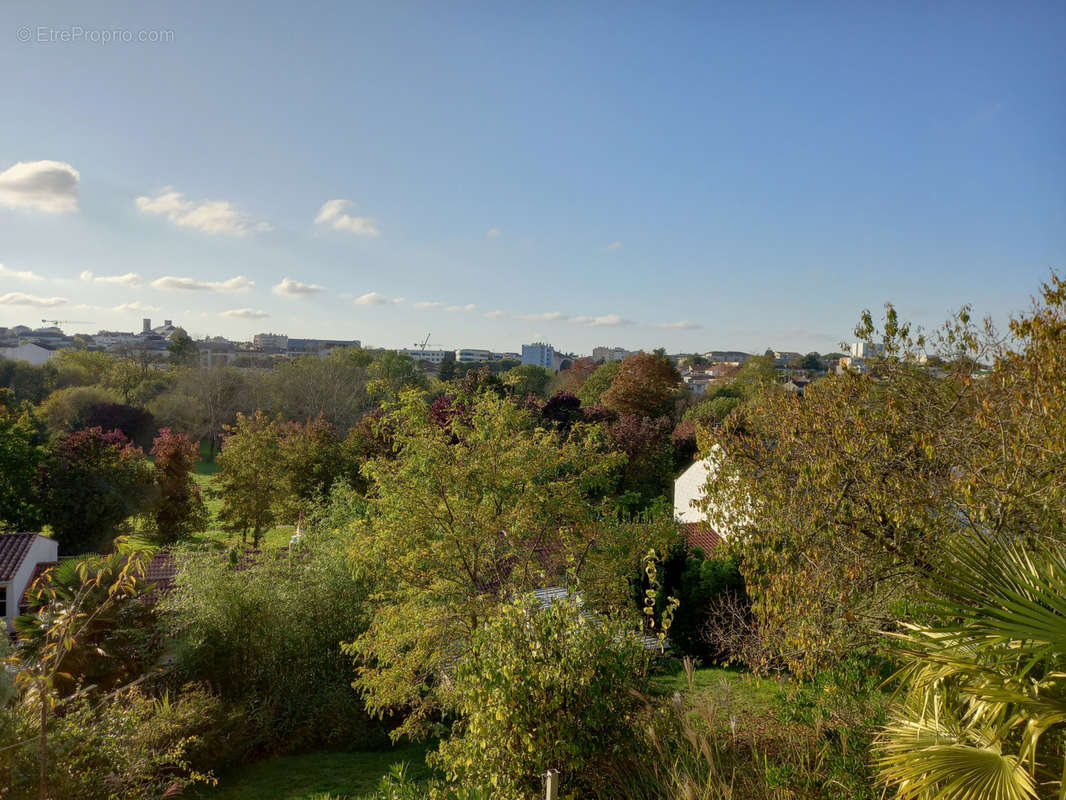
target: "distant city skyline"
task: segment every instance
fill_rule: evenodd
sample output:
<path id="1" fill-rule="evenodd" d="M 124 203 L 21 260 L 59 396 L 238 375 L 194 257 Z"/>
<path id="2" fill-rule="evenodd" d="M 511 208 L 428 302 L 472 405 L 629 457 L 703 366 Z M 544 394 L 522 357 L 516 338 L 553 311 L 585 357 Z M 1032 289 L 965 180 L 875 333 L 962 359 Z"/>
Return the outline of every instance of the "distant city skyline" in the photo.
<path id="1" fill-rule="evenodd" d="M 170 318 L 193 334 L 249 340 L 258 332 L 360 340 L 366 345 L 408 349 L 432 332 L 431 346 L 512 351 L 537 340 L 580 354 L 598 346 L 694 353 L 711 349 L 833 351 L 850 339 L 861 310 L 892 301 L 905 319 L 933 328 L 964 303 L 1004 324 L 1066 258 L 1066 6 L 1056 2 L 808 5 L 780 4 L 575 5 L 260 3 L 254 14 L 201 0 L 141 4 L 54 0 L 0 6 L 0 96 L 8 123 L 0 128 L 0 325 L 31 324 L 43 318 L 89 321 L 78 330 L 139 330 L 141 317 Z"/>

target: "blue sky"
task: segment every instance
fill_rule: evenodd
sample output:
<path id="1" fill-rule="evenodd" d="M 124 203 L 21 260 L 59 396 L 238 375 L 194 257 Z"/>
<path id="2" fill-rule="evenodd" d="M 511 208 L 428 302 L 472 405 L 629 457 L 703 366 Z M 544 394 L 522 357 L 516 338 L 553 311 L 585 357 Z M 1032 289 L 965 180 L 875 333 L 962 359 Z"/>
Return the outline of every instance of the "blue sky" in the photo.
<path id="1" fill-rule="evenodd" d="M 1050 3 L 339 3 L 10 0 L 0 13 L 0 326 L 53 318 L 85 321 L 67 329 L 138 329 L 141 317 L 170 318 L 195 333 L 247 338 L 259 331 L 352 338 L 383 346 L 407 346 L 431 332 L 434 344 L 512 350 L 535 338 L 581 352 L 601 343 L 685 351 L 724 348 L 830 351 L 849 336 L 861 309 L 893 301 L 907 319 L 933 326 L 964 302 L 1001 319 L 1026 307 L 1042 279 L 1066 260 L 1066 4 Z"/>

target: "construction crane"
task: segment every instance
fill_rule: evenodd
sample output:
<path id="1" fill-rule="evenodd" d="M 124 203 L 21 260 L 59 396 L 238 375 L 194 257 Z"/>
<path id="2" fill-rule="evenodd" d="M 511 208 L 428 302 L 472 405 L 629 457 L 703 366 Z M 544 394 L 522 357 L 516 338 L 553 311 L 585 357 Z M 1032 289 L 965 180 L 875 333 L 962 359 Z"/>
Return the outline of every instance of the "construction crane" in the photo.
<path id="1" fill-rule="evenodd" d="M 43 319 L 40 321 L 57 327 L 61 324 L 92 324 L 92 321 L 72 320 L 53 320 Z"/>
<path id="2" fill-rule="evenodd" d="M 419 348 L 420 352 L 424 353 L 428 346 L 430 341 L 431 334 L 427 332 L 427 335 L 423 341 L 414 343 L 414 347 Z"/>

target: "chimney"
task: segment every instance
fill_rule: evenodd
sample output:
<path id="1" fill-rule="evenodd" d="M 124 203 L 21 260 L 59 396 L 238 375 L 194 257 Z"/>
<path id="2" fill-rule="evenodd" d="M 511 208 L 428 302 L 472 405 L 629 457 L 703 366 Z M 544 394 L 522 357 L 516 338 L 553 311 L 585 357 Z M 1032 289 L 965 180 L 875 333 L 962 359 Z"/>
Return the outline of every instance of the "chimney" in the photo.
<path id="1" fill-rule="evenodd" d="M 164 319 L 164 325 L 168 327 L 172 325 L 172 320 L 168 319 Z"/>
<path id="2" fill-rule="evenodd" d="M 142 318 L 142 333 L 151 333 L 151 318 Z"/>

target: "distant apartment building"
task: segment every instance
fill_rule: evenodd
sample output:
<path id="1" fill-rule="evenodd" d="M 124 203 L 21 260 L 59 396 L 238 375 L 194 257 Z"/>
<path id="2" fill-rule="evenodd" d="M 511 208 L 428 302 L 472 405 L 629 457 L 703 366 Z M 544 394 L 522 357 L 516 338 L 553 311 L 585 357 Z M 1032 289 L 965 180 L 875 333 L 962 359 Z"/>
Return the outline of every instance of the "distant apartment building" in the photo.
<path id="1" fill-rule="evenodd" d="M 444 362 L 449 354 L 454 351 L 436 349 L 406 348 L 396 351 L 409 356 L 414 359 L 428 362 L 432 364 L 440 364 Z"/>
<path id="2" fill-rule="evenodd" d="M 864 342 L 855 342 L 851 344 L 850 353 L 852 358 L 863 359 L 878 357 L 884 355 L 884 345 L 880 344 Z"/>
<path id="3" fill-rule="evenodd" d="M 752 355 L 741 351 L 707 351 L 702 356 L 712 363 L 727 362 L 745 363 Z"/>
<path id="4" fill-rule="evenodd" d="M 284 352 L 288 350 L 289 346 L 289 338 L 286 334 L 264 333 L 258 333 L 253 338 L 253 345 L 255 349 L 266 352 Z"/>
<path id="5" fill-rule="evenodd" d="M 523 365 L 532 364 L 544 367 L 555 372 L 555 350 L 553 346 L 543 343 L 526 344 L 522 345 L 521 361 Z"/>
<path id="6" fill-rule="evenodd" d="M 481 349 L 464 348 L 455 350 L 455 358 L 457 363 L 471 363 L 488 362 L 493 360 L 493 352 L 489 350 Z"/>
<path id="7" fill-rule="evenodd" d="M 620 361 L 633 354 L 633 352 L 620 347 L 610 347 L 600 346 L 594 348 L 592 352 L 592 359 L 596 361 L 610 362 L 613 361 Z"/>
<path id="8" fill-rule="evenodd" d="M 119 345 L 131 345 L 137 341 L 137 336 L 134 332 L 106 331 L 102 330 L 92 336 L 94 343 L 106 349 L 110 349 Z"/>

